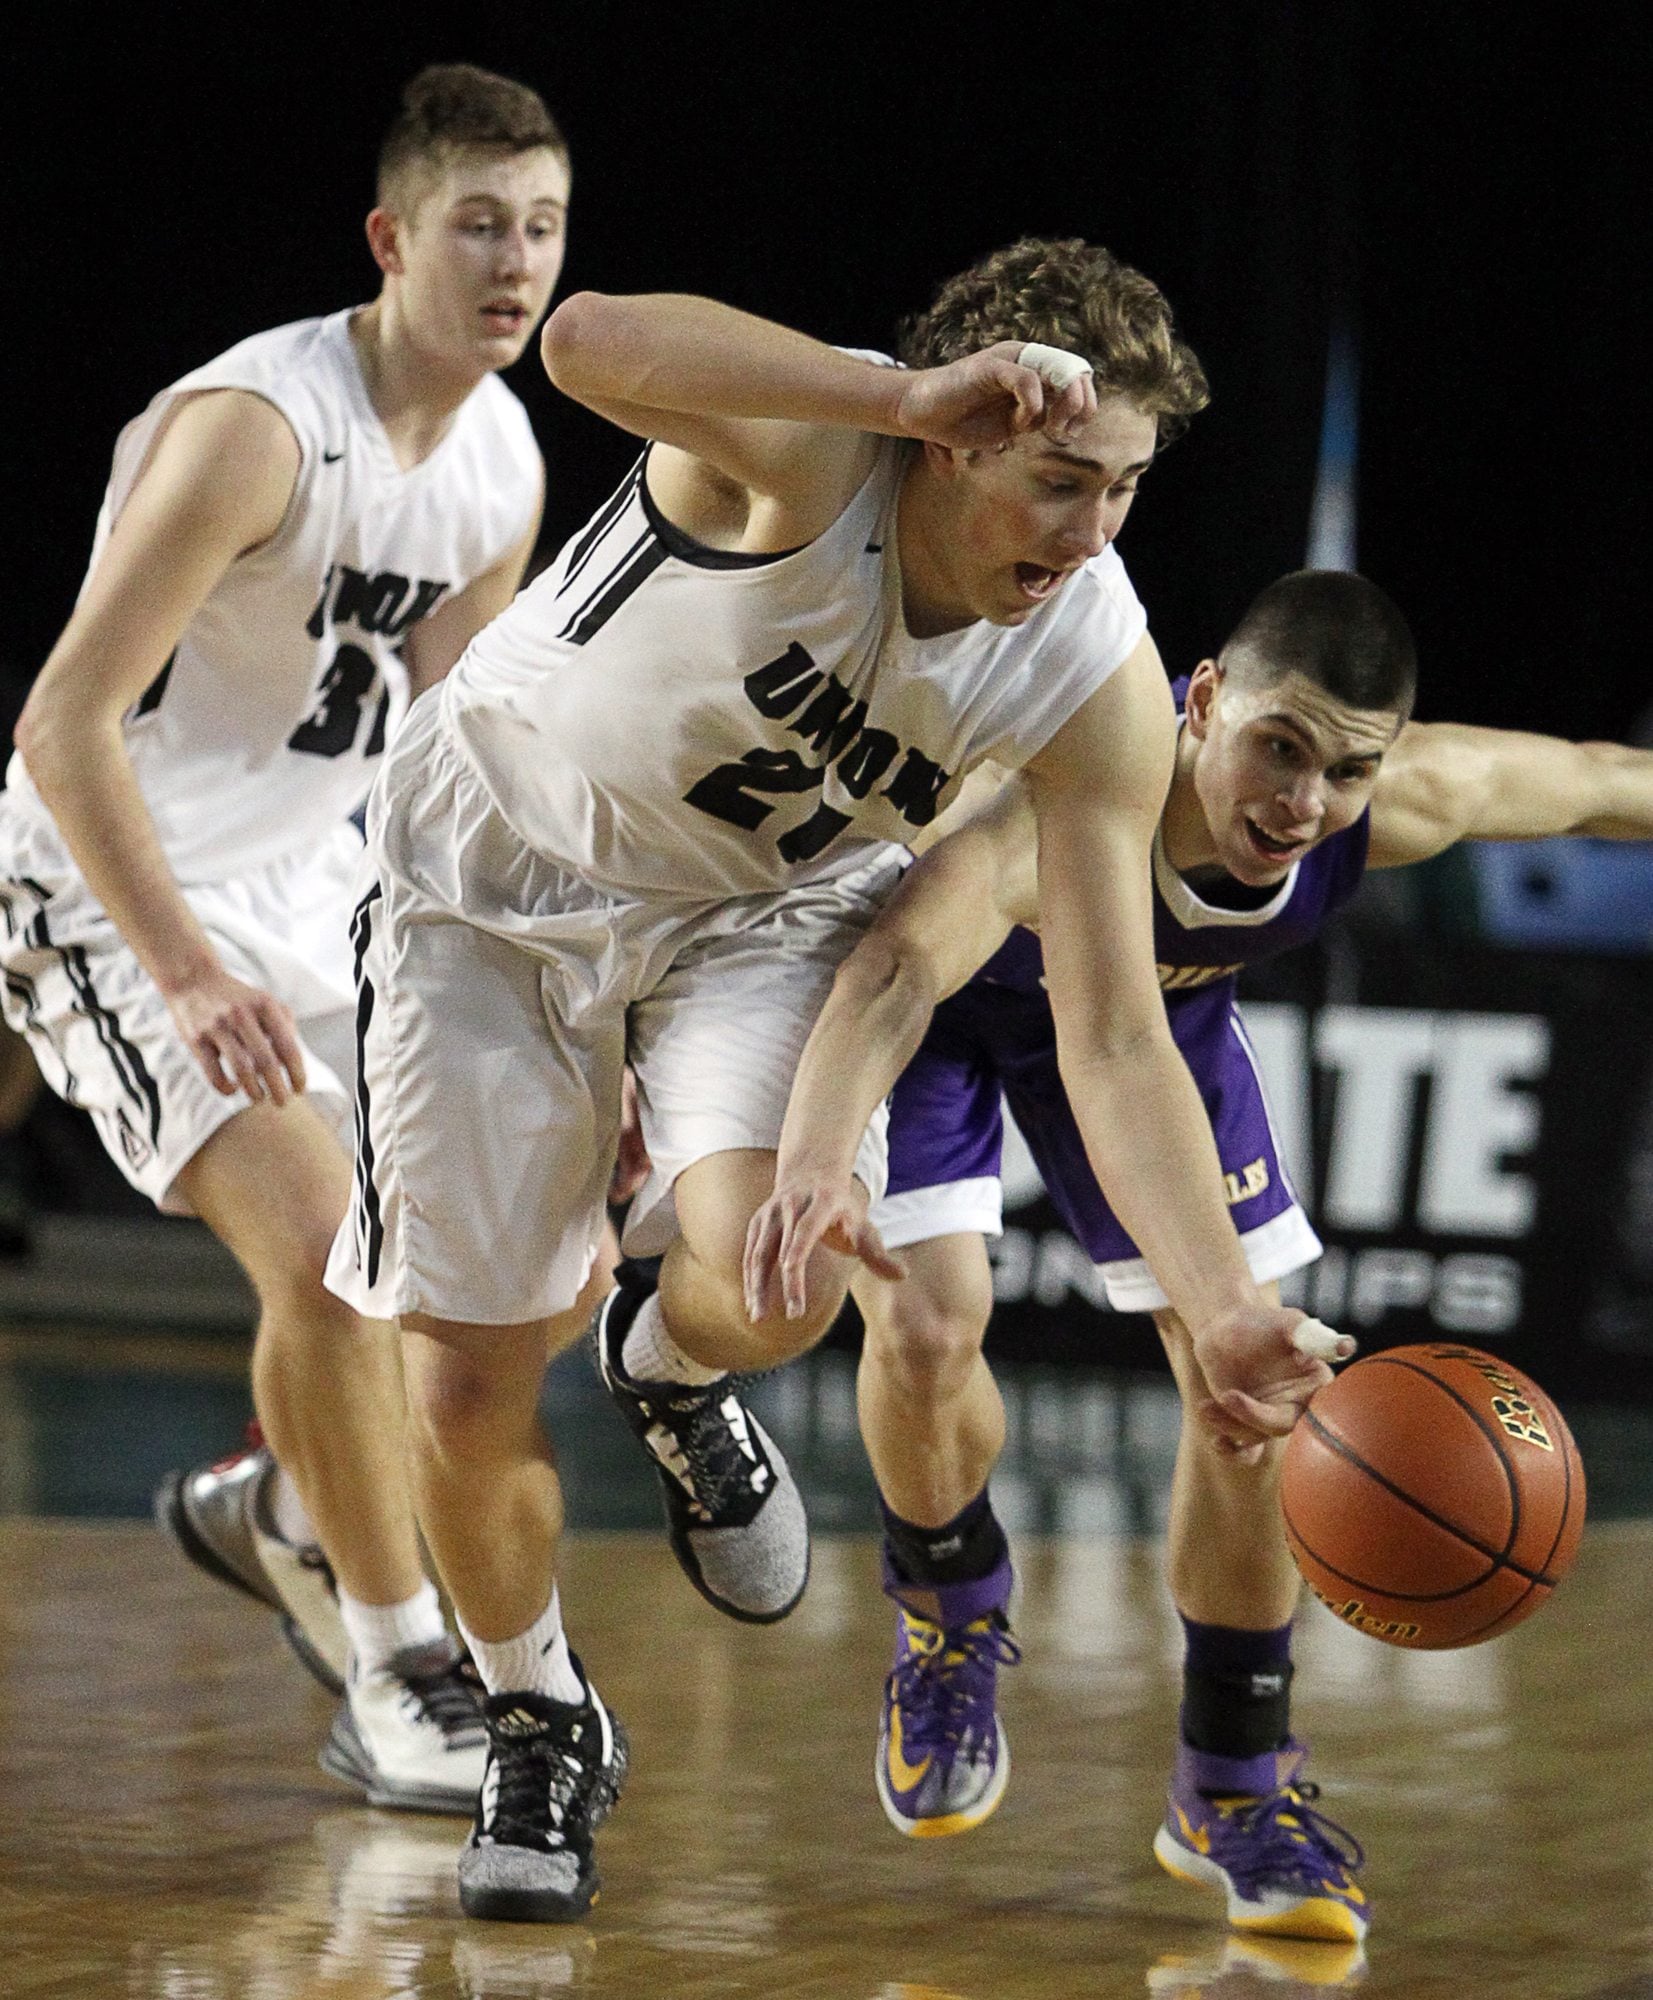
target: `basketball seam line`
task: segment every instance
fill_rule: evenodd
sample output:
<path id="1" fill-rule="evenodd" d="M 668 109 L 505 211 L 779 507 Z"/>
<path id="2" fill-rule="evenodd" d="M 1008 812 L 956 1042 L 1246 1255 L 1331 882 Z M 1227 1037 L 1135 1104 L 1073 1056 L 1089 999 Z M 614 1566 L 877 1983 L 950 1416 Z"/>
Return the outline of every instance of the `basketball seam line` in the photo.
<path id="1" fill-rule="evenodd" d="M 1506 1561 L 1521 1532 L 1523 1510 L 1520 1483 L 1498 1430 L 1466 1396 L 1439 1376 L 1400 1356 L 1379 1354 L 1370 1359 L 1400 1368 L 1432 1383 L 1461 1408 L 1492 1447 L 1508 1486 L 1511 1510 L 1511 1521 L 1505 1548 L 1495 1559 L 1501 1562 Z M 1521 1573 L 1532 1574 L 1521 1565 L 1509 1564 Z M 1463 1538 L 1472 1546 L 1481 1546 L 1466 1534 Z"/>
<path id="2" fill-rule="evenodd" d="M 1411 1496 L 1374 1468 L 1308 1410 L 1303 1415 L 1313 1431 L 1337 1454 L 1415 1512 L 1493 1564 L 1494 1572 L 1501 1567 L 1533 1584 L 1554 1588 L 1556 1580 L 1510 1558 L 1507 1552 L 1497 1553 Z M 1461 1586 L 1455 1591 L 1428 1594 L 1379 1591 L 1397 1602 L 1426 1603 L 1446 1601 L 1487 1580 L 1480 1577 L 1473 1586 Z M 1379 1587 L 1340 1572 L 1293 1526 L 1292 1531 L 1310 1555 L 1353 1585 L 1373 1591 Z"/>
<path id="3" fill-rule="evenodd" d="M 1560 1443 L 1564 1486 L 1561 1510 L 1549 1550 L 1536 1573 L 1501 1556 L 1498 1560 L 1514 1571 L 1554 1590 L 1559 1580 L 1550 1576 L 1549 1569 L 1572 1517 L 1572 1464 L 1579 1454 L 1569 1428 L 1554 1401 L 1529 1378 L 1511 1371 L 1535 1400 L 1533 1405 L 1550 1422 Z M 1511 1484 L 1512 1522 L 1508 1547 L 1513 1547 L 1520 1532 L 1523 1511 L 1522 1494 L 1505 1441 L 1496 1428 L 1458 1389 L 1398 1353 L 1382 1353 L 1367 1358 L 1409 1370 L 1431 1381 L 1456 1401 L 1492 1444 Z M 1469 1352 L 1461 1344 L 1430 1348 L 1433 1358 L 1459 1359 Z M 1479 1546 L 1465 1536 L 1467 1545 Z"/>

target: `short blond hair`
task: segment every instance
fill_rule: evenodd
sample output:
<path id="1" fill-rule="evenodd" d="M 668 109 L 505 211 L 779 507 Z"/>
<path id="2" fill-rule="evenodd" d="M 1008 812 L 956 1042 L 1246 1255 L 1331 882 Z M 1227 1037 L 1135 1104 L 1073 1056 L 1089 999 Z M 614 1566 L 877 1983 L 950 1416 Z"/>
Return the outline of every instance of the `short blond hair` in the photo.
<path id="1" fill-rule="evenodd" d="M 1160 443 L 1170 442 L 1209 401 L 1208 382 L 1195 353 L 1177 334 L 1170 307 L 1156 284 L 1103 248 L 1078 239 L 1024 239 L 992 253 L 942 285 L 928 309 L 902 324 L 897 354 L 909 366 L 940 365 L 1004 340 L 1041 342 L 1077 353 L 1091 364 L 1098 388 L 1123 394 L 1156 419 Z"/>
<path id="2" fill-rule="evenodd" d="M 513 155 L 544 147 L 567 165 L 570 159 L 566 141 L 540 95 L 530 87 L 469 64 L 439 64 L 423 69 L 404 87 L 399 114 L 384 137 L 378 160 L 377 199 L 380 206 L 408 216 L 437 179 L 461 152 L 479 148 Z"/>

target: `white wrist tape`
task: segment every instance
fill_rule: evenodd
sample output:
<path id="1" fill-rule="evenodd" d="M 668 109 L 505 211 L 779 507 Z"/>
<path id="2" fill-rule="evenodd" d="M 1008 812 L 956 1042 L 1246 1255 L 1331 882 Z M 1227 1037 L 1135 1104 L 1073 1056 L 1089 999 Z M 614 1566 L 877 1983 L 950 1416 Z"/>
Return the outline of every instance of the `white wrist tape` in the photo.
<path id="1" fill-rule="evenodd" d="M 1308 1358 L 1333 1363 L 1344 1357 L 1344 1340 L 1331 1328 L 1316 1318 L 1304 1318 L 1293 1328 L 1290 1337 L 1292 1344 L 1298 1352 Z"/>
<path id="2" fill-rule="evenodd" d="M 1093 373 L 1091 365 L 1080 356 L 1066 350 L 1040 343 L 1026 343 L 1021 349 L 1018 358 L 1019 365 L 1030 368 L 1059 393 L 1067 388 L 1083 375 Z"/>

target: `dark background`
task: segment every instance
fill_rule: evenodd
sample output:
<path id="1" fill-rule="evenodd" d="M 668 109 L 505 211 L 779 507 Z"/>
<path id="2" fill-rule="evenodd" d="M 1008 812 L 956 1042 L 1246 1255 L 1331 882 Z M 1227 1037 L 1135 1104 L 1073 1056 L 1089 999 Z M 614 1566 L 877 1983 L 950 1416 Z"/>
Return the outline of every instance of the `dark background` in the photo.
<path id="1" fill-rule="evenodd" d="M 14 516 L 0 721 L 6 721 L 73 601 L 115 432 L 155 388 L 249 332 L 368 297 L 376 279 L 361 236 L 377 142 L 405 78 L 428 59 L 475 59 L 540 86 L 572 142 L 576 191 L 564 288 L 696 288 L 848 343 L 880 344 L 951 270 L 1020 233 L 1080 233 L 1105 242 L 1161 282 L 1212 376 L 1215 404 L 1152 476 L 1122 546 L 1168 660 L 1182 670 L 1215 645 L 1256 588 L 1302 560 L 1330 321 L 1341 313 L 1358 325 L 1363 377 L 1359 560 L 1410 612 L 1425 658 L 1424 714 L 1623 735 L 1645 705 L 1645 352 L 1648 33 L 1642 8 L 1592 7 L 1519 23 L 1512 9 L 1137 2 L 1068 10 L 480 7 L 438 15 L 413 8 L 50 9 L 10 61 L 8 502 Z M 560 539 L 587 514 L 627 460 L 630 444 L 552 394 L 531 355 L 514 371 L 551 463 L 548 538 Z"/>
<path id="2" fill-rule="evenodd" d="M 9 40 L 6 88 L 7 617 L 0 640 L 0 731 L 9 725 L 78 588 L 115 434 L 157 388 L 250 332 L 366 299 L 377 281 L 362 235 L 378 142 L 406 79 L 428 60 L 472 59 L 538 86 L 570 138 L 576 178 L 564 288 L 700 290 L 848 344 L 883 345 L 947 274 L 1018 234 L 1080 234 L 1105 243 L 1160 281 L 1212 378 L 1214 405 L 1152 474 L 1121 546 L 1174 672 L 1214 650 L 1256 589 L 1304 560 L 1330 338 L 1352 332 L 1361 365 L 1357 558 L 1412 617 L 1423 657 L 1422 715 L 1653 741 L 1653 686 L 1646 668 L 1648 106 L 1653 94 L 1646 9 L 1604 5 L 1525 21 L 1508 8 L 1241 0 L 1136 0 L 1075 10 L 478 7 L 147 9 L 113 20 L 104 6 L 61 5 Z M 1409 1217 L 1396 1242 L 1429 1257 L 1510 1249 L 1523 1263 L 1523 1312 L 1509 1350 L 1558 1390 L 1653 1395 L 1653 1091 L 1645 968 L 1584 958 L 1523 961 L 1445 937 L 1416 897 L 1282 969 L 1278 999 L 1536 1011 L 1554 1020 L 1558 1055 L 1543 1095 L 1539 1223 L 1526 1245 L 1429 1240 Z M 532 350 L 513 373 L 550 463 L 546 544 L 559 543 L 599 503 L 633 455 L 632 442 L 552 393 Z M 97 1151 L 82 1120 L 48 1101 L 30 1118 L 27 1177 L 41 1207 L 150 1213 Z M 1096 1319 L 1065 1295 L 1000 1303 L 998 1346 L 1059 1360 L 1095 1356 Z M 1355 1328 L 1367 1346 L 1443 1331 L 1423 1308 Z M 1111 1359 L 1151 1361 L 1151 1331 L 1115 1323 Z M 1052 1215 L 1037 1207 L 1015 1225 L 1065 1255 Z M 1327 1232 L 1334 1251 L 1355 1259 L 1372 1246 Z"/>

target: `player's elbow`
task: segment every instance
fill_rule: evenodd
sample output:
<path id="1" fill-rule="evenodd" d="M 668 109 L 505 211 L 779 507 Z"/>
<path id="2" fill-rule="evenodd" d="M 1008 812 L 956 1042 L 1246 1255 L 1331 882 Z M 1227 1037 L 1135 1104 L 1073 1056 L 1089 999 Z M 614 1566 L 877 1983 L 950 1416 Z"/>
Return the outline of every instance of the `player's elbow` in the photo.
<path id="1" fill-rule="evenodd" d="M 13 744 L 30 776 L 38 786 L 42 775 L 50 768 L 54 748 L 64 735 L 57 704 L 42 683 L 37 682 L 17 719 L 13 733 Z"/>
<path id="2" fill-rule="evenodd" d="M 927 953 L 900 932 L 871 931 L 839 969 L 835 985 L 842 1002 L 861 1018 L 873 1013 L 902 1022 L 927 1022 L 940 996 L 936 971 Z"/>
<path id="3" fill-rule="evenodd" d="M 616 301 L 600 292 L 581 291 L 565 299 L 548 318 L 541 334 L 541 360 L 552 383 L 565 393 L 579 398 L 583 390 L 592 384 L 594 360 L 613 347 Z"/>
<path id="4" fill-rule="evenodd" d="M 1181 1062 L 1161 1006 L 1158 1011 L 1115 1012 L 1109 1016 L 1090 1009 L 1074 1023 L 1057 1016 L 1058 1069 L 1069 1097 L 1117 1088 L 1122 1080 L 1134 1079 L 1160 1064 Z"/>
<path id="5" fill-rule="evenodd" d="M 86 711 L 70 684 L 48 671 L 39 678 L 27 699 L 13 730 L 13 743 L 32 782 L 48 802 L 59 785 L 84 765 L 94 736 L 104 718 L 100 713 Z M 118 732 L 118 716 L 113 725 Z"/>

